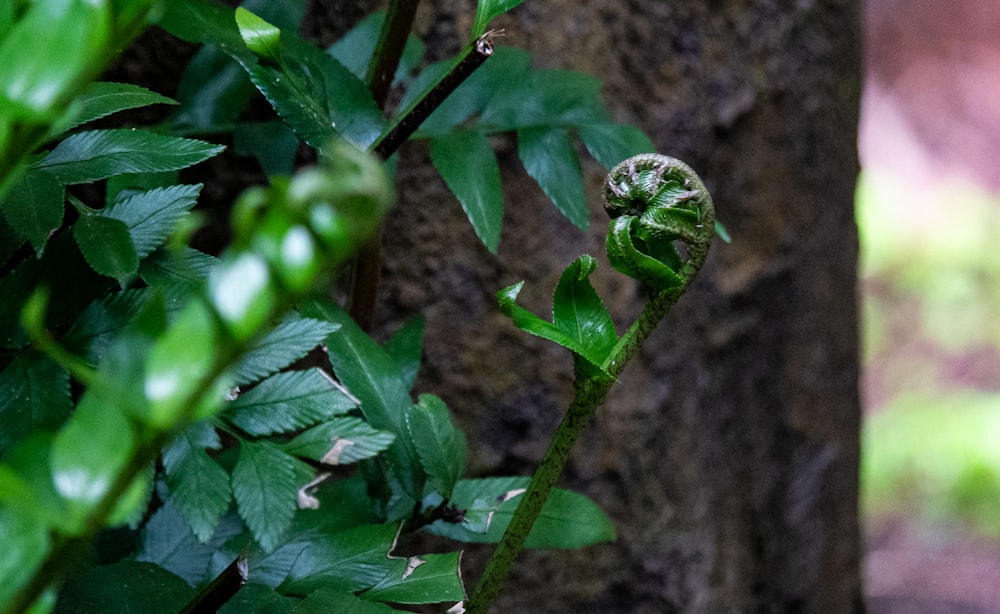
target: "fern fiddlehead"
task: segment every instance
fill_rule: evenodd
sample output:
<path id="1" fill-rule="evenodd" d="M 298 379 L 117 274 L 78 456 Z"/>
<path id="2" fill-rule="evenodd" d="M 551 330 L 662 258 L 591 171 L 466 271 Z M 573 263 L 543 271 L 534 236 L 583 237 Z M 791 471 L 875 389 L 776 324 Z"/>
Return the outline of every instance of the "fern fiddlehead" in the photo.
<path id="1" fill-rule="evenodd" d="M 639 351 L 644 342 L 694 278 L 706 259 L 715 226 L 714 204 L 702 181 L 688 165 L 672 157 L 656 154 L 640 154 L 617 164 L 606 177 L 604 191 L 605 208 L 611 219 L 606 247 L 609 260 L 615 269 L 638 280 L 648 292 L 649 298 L 640 316 L 611 349 L 598 370 L 582 368 L 583 360 L 577 360 L 574 397 L 498 546 L 469 601 L 467 614 L 485 613 L 502 588 L 508 573 L 524 544 L 576 442 L 625 366 Z"/>

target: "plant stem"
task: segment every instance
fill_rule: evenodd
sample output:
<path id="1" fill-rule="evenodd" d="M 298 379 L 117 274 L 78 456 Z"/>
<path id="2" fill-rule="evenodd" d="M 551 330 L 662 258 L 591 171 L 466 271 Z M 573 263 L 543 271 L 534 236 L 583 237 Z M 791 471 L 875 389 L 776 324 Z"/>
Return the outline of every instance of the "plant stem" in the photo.
<path id="1" fill-rule="evenodd" d="M 407 38 L 411 30 L 419 0 L 391 0 L 380 33 L 374 58 L 370 64 L 366 78 L 369 88 L 376 103 L 380 108 L 385 106 L 391 84 L 406 44 Z"/>
<path id="2" fill-rule="evenodd" d="M 627 364 L 639 351 L 659 322 L 681 296 L 684 286 L 662 291 L 650 298 L 639 318 L 625 334 L 612 353 L 608 368 L 611 378 L 582 376 L 578 370 L 574 391 L 574 397 L 534 475 L 468 604 L 466 614 L 485 614 L 503 586 L 510 571 L 546 501 L 555 483 L 561 474 L 575 444 L 597 409 L 605 400 L 610 389 Z"/>
<path id="3" fill-rule="evenodd" d="M 420 126 L 440 104 L 480 66 L 494 53 L 492 38 L 496 33 L 491 30 L 475 41 L 463 54 L 453 67 L 402 113 L 402 118 L 372 147 L 372 151 L 384 159 L 390 157 Z"/>

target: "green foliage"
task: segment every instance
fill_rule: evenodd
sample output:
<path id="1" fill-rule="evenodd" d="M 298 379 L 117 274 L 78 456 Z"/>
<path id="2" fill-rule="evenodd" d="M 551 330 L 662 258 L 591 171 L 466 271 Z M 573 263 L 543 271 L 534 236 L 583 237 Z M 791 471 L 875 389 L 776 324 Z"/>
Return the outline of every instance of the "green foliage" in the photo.
<path id="1" fill-rule="evenodd" d="M 511 525 L 529 478 L 464 479 L 468 445 L 441 397 L 413 393 L 422 352 L 423 320 L 417 317 L 380 346 L 339 305 L 324 298 L 329 276 L 374 235 L 394 198 L 384 162 L 364 151 L 409 121 L 412 108 L 428 102 L 464 56 L 417 70 L 424 46 L 410 36 L 394 77 L 403 101 L 387 121 L 365 82 L 382 27 L 398 15 L 372 15 L 326 51 L 298 38 L 305 2 L 252 0 L 235 10 L 208 0 L 39 1 L 0 8 L 0 57 L 17 59 L 0 69 L 0 499 L 0 533 L 7 535 L 0 561 L 2 611 L 164 611 L 217 607 L 222 611 L 398 611 L 395 606 L 465 601 L 459 551 L 401 556 L 399 543 L 416 530 L 461 542 L 498 542 Z M 437 107 L 412 138 L 428 139 L 432 163 L 456 196 L 487 249 L 496 252 L 501 230 L 503 192 L 491 136 L 513 132 L 524 167 L 564 215 L 582 229 L 588 224 L 576 138 L 608 169 L 627 155 L 652 150 L 649 140 L 636 129 L 614 123 L 598 97 L 600 81 L 570 71 L 533 70 L 526 52 L 501 48 Z M 597 261 L 584 255 L 564 271 L 553 300 L 553 322 L 545 322 L 514 304 L 520 285 L 502 291 L 502 308 L 523 329 L 565 345 L 577 355 L 580 376 L 610 384 L 619 368 L 609 361 L 630 335 L 620 337 L 588 278 Z M 215 256 L 187 246 L 202 185 L 179 183 L 177 173 L 223 152 L 222 146 L 190 136 L 230 131 L 238 154 L 256 157 L 271 183 L 249 188 L 232 205 L 232 244 Z M 121 44 L 137 34 L 156 7 L 160 27 L 183 40 L 203 45 L 180 79 L 177 102 L 134 85 L 93 81 Z M 578 548 L 615 538 L 607 515 L 584 496 L 556 489 L 527 538 L 529 548 Z M 93 128 L 92 122 L 153 104 L 176 106 L 173 116 L 156 128 Z M 474 45 L 495 17 L 519 5 L 521 0 L 481 0 L 471 35 Z M 272 106 L 274 118 L 245 123 L 242 113 L 256 91 Z M 318 164 L 296 171 L 293 162 L 302 143 L 316 151 Z M 246 584 L 226 594 L 225 579 L 244 567 Z M 320 346 L 329 364 L 313 366 Z M 92 561 L 80 555 L 99 542 Z"/>

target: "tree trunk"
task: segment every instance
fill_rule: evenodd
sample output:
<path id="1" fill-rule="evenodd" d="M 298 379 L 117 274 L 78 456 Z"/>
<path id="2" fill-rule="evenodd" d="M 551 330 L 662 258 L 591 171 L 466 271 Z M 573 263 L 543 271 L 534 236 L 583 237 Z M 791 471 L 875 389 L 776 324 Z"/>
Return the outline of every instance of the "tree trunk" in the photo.
<path id="1" fill-rule="evenodd" d="M 606 100 L 616 117 L 647 130 L 660 152 L 689 161 L 712 191 L 721 220 L 733 236 L 732 245 L 717 242 L 699 279 L 626 372 L 579 448 L 561 484 L 590 495 L 611 515 L 620 533 L 617 542 L 577 551 L 524 554 L 495 612 L 862 612 L 857 491 L 859 420 L 856 273 L 857 240 L 852 207 L 857 161 L 855 142 L 859 92 L 859 19 L 856 1 L 705 0 L 667 3 L 654 0 L 528 0 L 502 21 L 508 36 L 499 42 L 530 48 L 538 66 L 588 71 L 605 81 Z M 494 291 L 525 278 L 524 304 L 544 314 L 561 268 L 581 253 L 602 254 L 607 222 L 597 197 L 603 174 L 594 164 L 586 166 L 593 227 L 585 234 L 564 221 L 519 167 L 513 142 L 500 143 L 507 206 L 499 256 L 492 257 L 478 244 L 458 205 L 432 171 L 421 144 L 409 146 L 400 165 L 400 200 L 387 229 L 380 319 L 390 330 L 403 316 L 427 314 L 426 362 L 419 387 L 444 397 L 469 433 L 475 474 L 530 473 L 571 396 L 571 364 L 567 352 L 515 330 L 496 310 Z M 421 6 L 422 29 L 451 52 L 467 31 L 472 17 L 448 1 Z M 620 324 L 630 321 L 642 306 L 638 289 L 604 264 L 594 282 Z M 489 548 L 467 555 L 467 580 L 474 583 Z"/>

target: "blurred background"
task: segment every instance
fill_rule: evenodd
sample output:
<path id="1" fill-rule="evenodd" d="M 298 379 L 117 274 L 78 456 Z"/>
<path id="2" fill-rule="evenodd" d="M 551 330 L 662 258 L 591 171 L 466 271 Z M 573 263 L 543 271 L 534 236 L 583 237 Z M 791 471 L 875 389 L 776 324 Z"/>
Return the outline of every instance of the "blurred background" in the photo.
<path id="1" fill-rule="evenodd" d="M 862 469 L 863 512 L 867 534 L 866 591 L 873 614 L 905 612 L 1000 613 L 1000 3 L 996 0 L 867 0 L 865 11 L 865 80 L 859 146 L 863 168 L 857 194 L 857 217 L 862 243 L 862 278 L 865 420 Z"/>

